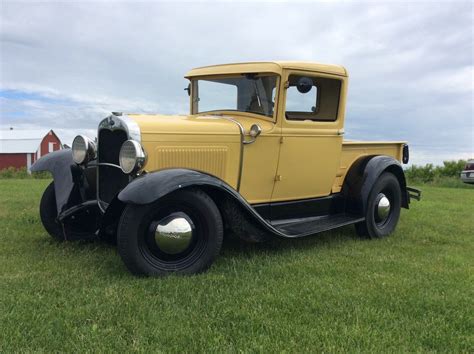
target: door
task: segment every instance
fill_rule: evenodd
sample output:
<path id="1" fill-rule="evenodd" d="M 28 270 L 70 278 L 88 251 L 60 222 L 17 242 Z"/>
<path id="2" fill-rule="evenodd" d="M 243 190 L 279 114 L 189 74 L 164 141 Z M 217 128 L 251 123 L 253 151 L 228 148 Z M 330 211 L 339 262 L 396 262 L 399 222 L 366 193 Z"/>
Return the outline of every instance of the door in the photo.
<path id="1" fill-rule="evenodd" d="M 288 71 L 285 77 L 284 89 L 282 97 L 283 105 L 279 119 L 281 119 L 281 135 L 280 153 L 273 194 L 272 201 L 283 201 L 303 199 L 325 196 L 329 195 L 339 167 L 342 147 L 346 84 L 346 78 L 337 76 L 298 71 Z"/>
<path id="2" fill-rule="evenodd" d="M 278 126 L 271 122 L 256 122 L 261 127 L 262 131 L 261 135 L 251 144 L 244 145 L 243 150 L 243 163 L 240 192 L 247 201 L 252 204 L 267 203 L 270 201 L 275 181 L 275 174 L 277 169 L 278 159 L 278 151 L 280 147 L 281 132 Z M 247 132 L 251 125 L 247 122 L 246 127 Z"/>

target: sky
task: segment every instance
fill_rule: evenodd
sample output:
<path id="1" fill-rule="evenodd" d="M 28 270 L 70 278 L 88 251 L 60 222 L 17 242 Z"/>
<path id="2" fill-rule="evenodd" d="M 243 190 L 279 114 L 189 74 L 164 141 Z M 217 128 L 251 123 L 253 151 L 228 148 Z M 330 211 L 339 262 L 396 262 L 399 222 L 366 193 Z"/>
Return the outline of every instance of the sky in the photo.
<path id="1" fill-rule="evenodd" d="M 474 124 L 473 107 L 474 47 L 473 6 L 471 2 L 333 2 L 205 2 L 57 1 L 49 2 L 0 0 L 0 129 L 20 129 L 53 128 L 64 142 L 71 145 L 73 137 L 80 133 L 94 137 L 99 121 L 113 111 L 173 114 L 185 114 L 189 112 L 184 75 L 192 67 L 231 62 L 270 60 L 301 60 L 344 65 L 350 77 L 345 130 L 347 139 L 364 140 L 406 140 L 410 143 L 411 163 L 422 164 L 429 163 L 440 164 L 443 160 L 474 158 Z"/>

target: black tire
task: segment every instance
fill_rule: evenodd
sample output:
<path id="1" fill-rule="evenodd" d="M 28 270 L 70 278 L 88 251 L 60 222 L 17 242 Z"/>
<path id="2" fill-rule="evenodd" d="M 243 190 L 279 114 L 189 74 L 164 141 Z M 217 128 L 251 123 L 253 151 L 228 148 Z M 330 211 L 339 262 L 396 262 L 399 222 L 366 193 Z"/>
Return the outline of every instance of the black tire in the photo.
<path id="1" fill-rule="evenodd" d="M 378 179 L 374 185 L 369 195 L 367 203 L 367 208 L 364 222 L 359 223 L 355 225 L 356 231 L 359 236 L 369 238 L 381 238 L 390 235 L 396 227 L 400 216 L 401 204 L 401 192 L 400 185 L 397 178 L 391 173 L 385 172 Z M 378 214 L 378 204 L 381 196 L 385 196 L 390 201 L 390 210 L 387 216 L 382 218 Z"/>
<path id="2" fill-rule="evenodd" d="M 40 206 L 40 215 L 41 221 L 46 231 L 56 240 L 60 241 L 64 241 L 64 237 L 62 228 L 60 224 L 56 220 L 57 216 L 57 212 L 55 192 L 54 182 L 51 182 L 45 190 L 41 199 Z"/>
<path id="3" fill-rule="evenodd" d="M 220 251 L 223 238 L 223 224 L 221 214 L 212 199 L 205 193 L 199 190 L 182 190 L 165 197 L 153 203 L 145 205 L 127 205 L 122 214 L 118 229 L 117 245 L 119 253 L 127 268 L 135 275 L 158 276 L 168 275 L 172 273 L 186 275 L 199 273 L 208 269 Z M 192 226 L 191 237 L 187 248 L 176 253 L 170 254 L 163 250 L 158 243 L 155 232 L 164 220 L 174 217 L 178 214 L 187 220 Z"/>

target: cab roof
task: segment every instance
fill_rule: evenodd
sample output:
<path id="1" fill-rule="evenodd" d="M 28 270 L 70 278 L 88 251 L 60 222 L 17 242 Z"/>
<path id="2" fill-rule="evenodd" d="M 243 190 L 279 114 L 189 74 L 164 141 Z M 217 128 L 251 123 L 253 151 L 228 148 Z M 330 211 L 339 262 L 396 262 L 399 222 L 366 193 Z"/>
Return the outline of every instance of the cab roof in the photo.
<path id="1" fill-rule="evenodd" d="M 325 64 L 313 62 L 299 61 L 270 61 L 266 62 L 251 62 L 235 63 L 207 66 L 201 67 L 190 70 L 184 77 L 189 78 L 199 76 L 226 74 L 251 73 L 253 72 L 264 73 L 271 73 L 282 74 L 283 69 L 292 69 L 305 70 L 323 73 L 335 74 L 342 76 L 347 76 L 347 71 L 344 67 L 339 65 Z"/>

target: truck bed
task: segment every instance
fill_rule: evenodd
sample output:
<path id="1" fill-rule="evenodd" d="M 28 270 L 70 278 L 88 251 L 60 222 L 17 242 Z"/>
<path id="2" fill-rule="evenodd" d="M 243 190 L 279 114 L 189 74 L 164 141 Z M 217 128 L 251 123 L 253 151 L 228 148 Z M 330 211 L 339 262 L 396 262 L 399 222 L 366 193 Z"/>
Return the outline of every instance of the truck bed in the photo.
<path id="1" fill-rule="evenodd" d="M 400 141 L 391 142 L 371 141 L 352 141 L 347 140 L 343 141 L 341 157 L 339 170 L 338 170 L 335 181 L 332 188 L 332 193 L 340 192 L 345 176 L 353 162 L 363 156 L 378 155 L 385 155 L 393 157 L 398 161 L 402 161 L 403 147 L 406 142 Z"/>

